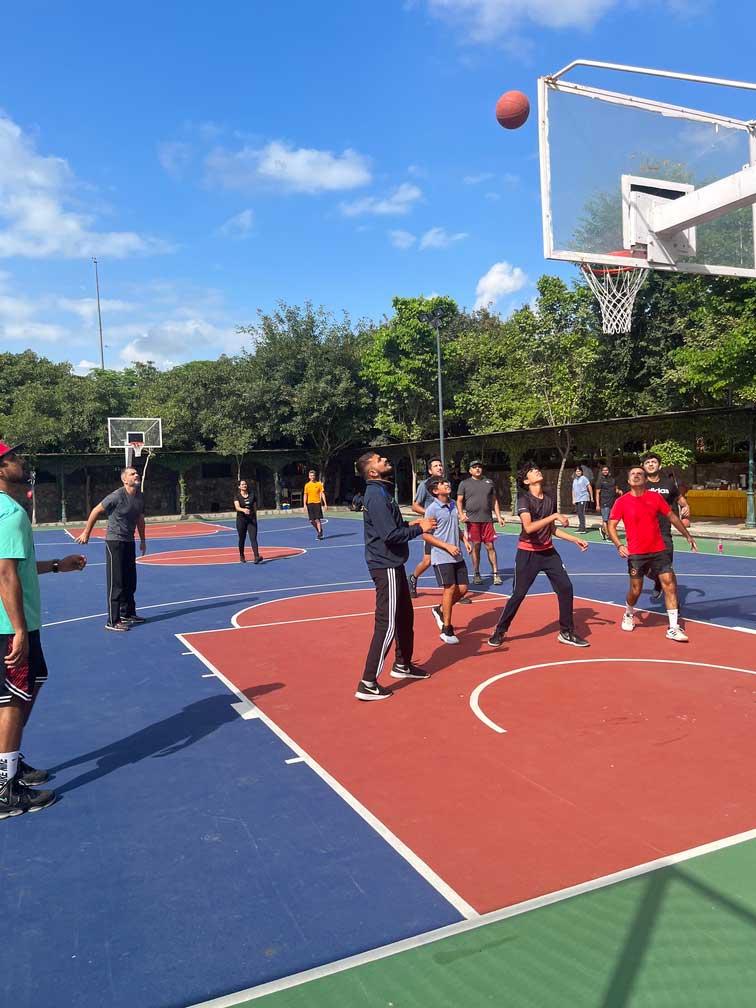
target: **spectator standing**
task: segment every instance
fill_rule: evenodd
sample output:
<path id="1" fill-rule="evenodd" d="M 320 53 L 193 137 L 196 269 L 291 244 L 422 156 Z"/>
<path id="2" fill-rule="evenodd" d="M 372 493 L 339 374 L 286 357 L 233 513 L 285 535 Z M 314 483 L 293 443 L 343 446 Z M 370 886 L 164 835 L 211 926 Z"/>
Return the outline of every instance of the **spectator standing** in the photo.
<path id="1" fill-rule="evenodd" d="M 460 520 L 467 524 L 467 534 L 472 550 L 473 574 L 473 584 L 480 585 L 482 581 L 479 568 L 480 564 L 481 544 L 485 545 L 489 561 L 492 569 L 494 585 L 502 585 L 502 579 L 498 571 L 497 558 L 494 544 L 496 536 L 491 512 L 495 512 L 497 523 L 502 524 L 500 509 L 493 481 L 483 474 L 483 464 L 481 460 L 473 460 L 469 466 L 469 476 L 459 484 L 457 495 L 457 507 L 460 513 Z"/>

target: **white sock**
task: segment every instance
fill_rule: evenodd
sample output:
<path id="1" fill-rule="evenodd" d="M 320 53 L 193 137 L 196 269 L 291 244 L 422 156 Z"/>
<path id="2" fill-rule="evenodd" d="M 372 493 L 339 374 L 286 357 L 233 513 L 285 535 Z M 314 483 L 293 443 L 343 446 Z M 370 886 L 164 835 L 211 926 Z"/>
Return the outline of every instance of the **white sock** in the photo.
<path id="1" fill-rule="evenodd" d="M 679 609 L 668 609 L 667 611 L 670 627 L 672 630 L 678 626 L 678 619 Z"/>
<path id="2" fill-rule="evenodd" d="M 19 752 L 15 751 L 16 752 L 0 753 L 0 788 L 4 786 L 9 780 L 16 776 L 18 764 Z"/>
<path id="3" fill-rule="evenodd" d="M 634 616 L 634 607 L 628 604 L 626 604 L 625 616 L 626 615 Z"/>

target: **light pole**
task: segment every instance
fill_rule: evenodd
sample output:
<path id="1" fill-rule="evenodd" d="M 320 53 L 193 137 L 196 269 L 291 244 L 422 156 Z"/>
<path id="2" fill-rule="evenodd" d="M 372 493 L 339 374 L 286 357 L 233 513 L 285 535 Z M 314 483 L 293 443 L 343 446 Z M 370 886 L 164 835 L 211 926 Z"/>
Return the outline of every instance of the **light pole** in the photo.
<path id="1" fill-rule="evenodd" d="M 442 377 L 441 358 L 440 327 L 444 320 L 444 314 L 442 310 L 437 308 L 431 312 L 418 312 L 418 319 L 431 325 L 435 331 L 436 339 L 437 371 L 438 399 L 439 439 L 439 455 L 445 472 L 446 464 L 444 449 L 444 431 Z"/>
<path id="2" fill-rule="evenodd" d="M 104 354 L 103 337 L 101 311 L 100 298 L 98 267 L 98 262 L 96 258 L 92 256 L 92 261 L 94 265 L 96 285 L 97 310 L 98 314 L 99 334 L 100 355 L 101 361 L 101 370 L 105 370 L 104 365 Z"/>

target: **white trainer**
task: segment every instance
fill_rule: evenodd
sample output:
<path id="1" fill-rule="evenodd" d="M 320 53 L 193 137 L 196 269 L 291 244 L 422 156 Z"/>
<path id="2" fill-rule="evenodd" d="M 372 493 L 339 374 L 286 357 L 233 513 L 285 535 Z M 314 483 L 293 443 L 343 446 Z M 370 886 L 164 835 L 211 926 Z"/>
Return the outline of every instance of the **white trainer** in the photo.
<path id="1" fill-rule="evenodd" d="M 666 637 L 671 640 L 678 642 L 688 642 L 689 638 L 679 625 L 674 627 L 669 628 L 666 633 Z"/>
<path id="2" fill-rule="evenodd" d="M 634 630 L 635 623 L 634 619 L 634 615 L 631 613 L 625 612 L 622 619 L 621 626 L 621 630 L 630 632 Z"/>

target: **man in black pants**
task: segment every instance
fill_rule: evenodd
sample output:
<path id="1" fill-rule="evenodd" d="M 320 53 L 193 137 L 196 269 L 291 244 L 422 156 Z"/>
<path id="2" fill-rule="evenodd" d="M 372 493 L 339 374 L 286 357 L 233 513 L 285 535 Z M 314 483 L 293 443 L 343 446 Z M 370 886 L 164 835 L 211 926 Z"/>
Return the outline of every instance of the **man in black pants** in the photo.
<path id="1" fill-rule="evenodd" d="M 362 678 L 354 696 L 361 701 L 379 700 L 391 697 L 391 691 L 379 684 L 377 680 L 392 642 L 396 637 L 395 661 L 390 674 L 395 678 L 426 679 L 430 674 L 412 663 L 414 640 L 414 614 L 404 567 L 409 555 L 408 541 L 436 528 L 435 519 L 421 518 L 411 523 L 404 522 L 393 495 L 393 468 L 387 459 L 374 452 L 367 452 L 358 459 L 357 466 L 366 483 L 363 506 L 366 563 L 376 587 L 376 606 L 374 631 Z"/>
<path id="2" fill-rule="evenodd" d="M 558 523 L 566 528 L 569 524 L 568 517 L 555 511 L 553 497 L 543 489 L 543 476 L 539 468 L 532 463 L 526 463 L 518 472 L 517 480 L 519 489 L 517 511 L 522 523 L 515 563 L 513 591 L 488 642 L 491 647 L 498 647 L 503 643 L 508 629 L 526 595 L 539 573 L 545 573 L 558 598 L 560 631 L 557 640 L 561 643 L 579 647 L 588 647 L 588 642 L 575 634 L 573 611 L 573 587 L 559 554 L 553 546 L 552 535 L 573 542 L 585 553 L 588 543 L 555 527 Z"/>
<path id="3" fill-rule="evenodd" d="M 122 486 L 109 495 L 90 512 L 85 529 L 75 540 L 82 545 L 87 543 L 97 520 L 102 517 L 108 518 L 105 543 L 106 559 L 106 585 L 108 604 L 108 615 L 106 629 L 114 631 L 128 631 L 132 625 L 147 622 L 144 618 L 137 615 L 135 608 L 135 594 L 137 583 L 134 535 L 138 529 L 142 556 L 147 552 L 143 497 L 141 491 L 141 477 L 135 468 L 127 467 L 121 471 Z"/>
<path id="4" fill-rule="evenodd" d="M 666 477 L 661 474 L 661 458 L 655 453 L 651 452 L 644 455 L 641 460 L 641 464 L 646 474 L 646 490 L 657 493 L 665 500 L 674 515 L 679 515 L 679 505 L 682 498 L 677 484 L 672 476 Z M 669 518 L 659 512 L 658 517 L 659 529 L 662 537 L 670 566 L 673 564 L 674 552 L 674 545 L 672 535 L 672 528 Z M 655 601 L 661 598 L 663 590 L 660 578 L 656 576 L 650 598 Z M 677 582 L 673 571 L 671 572 Z"/>

